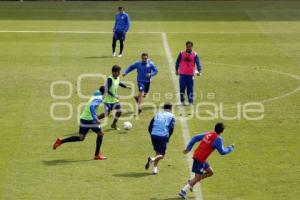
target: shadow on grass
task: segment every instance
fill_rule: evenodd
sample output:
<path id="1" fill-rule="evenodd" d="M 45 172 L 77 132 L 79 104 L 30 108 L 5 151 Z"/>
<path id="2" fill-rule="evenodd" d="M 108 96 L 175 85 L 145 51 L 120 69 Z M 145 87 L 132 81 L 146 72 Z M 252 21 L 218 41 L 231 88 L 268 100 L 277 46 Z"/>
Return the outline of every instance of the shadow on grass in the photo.
<path id="1" fill-rule="evenodd" d="M 151 198 L 148 200 L 182 200 L 182 198 L 178 197 L 173 197 L 169 198 Z"/>
<path id="2" fill-rule="evenodd" d="M 120 177 L 135 178 L 140 178 L 148 176 L 151 176 L 152 174 L 153 173 L 145 172 L 130 172 L 126 173 L 114 174 L 112 176 L 116 177 Z"/>
<path id="3" fill-rule="evenodd" d="M 71 160 L 57 159 L 59 160 L 54 160 L 42 161 L 43 164 L 49 166 L 63 165 L 68 164 L 77 163 L 82 162 L 93 161 L 92 159 L 84 160 Z"/>
<path id="4" fill-rule="evenodd" d="M 101 59 L 112 58 L 112 56 L 106 56 L 108 55 L 104 56 L 95 56 L 85 57 L 85 59 Z"/>

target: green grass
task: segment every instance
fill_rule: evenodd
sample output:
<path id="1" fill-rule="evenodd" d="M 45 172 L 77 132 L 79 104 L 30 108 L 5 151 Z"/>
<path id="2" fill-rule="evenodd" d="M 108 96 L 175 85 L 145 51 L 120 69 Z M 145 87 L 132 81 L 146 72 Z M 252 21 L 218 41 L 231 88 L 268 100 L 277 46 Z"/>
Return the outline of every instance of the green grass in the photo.
<path id="1" fill-rule="evenodd" d="M 181 152 L 185 146 L 179 121 L 168 148 L 166 159 L 161 162 L 159 176 L 151 176 L 143 168 L 146 157 L 153 153 L 146 127 L 153 114 L 153 110 L 147 107 L 140 118 L 131 120 L 134 128 L 129 132 L 113 132 L 104 127 L 106 133 L 101 150 L 110 158 L 106 161 L 97 162 L 92 160 L 96 136 L 91 133 L 83 143 L 66 144 L 56 151 L 52 151 L 52 144 L 57 137 L 70 135 L 77 132 L 77 106 L 87 100 L 79 98 L 76 91 L 77 79 L 81 74 L 98 73 L 109 75 L 112 64 L 118 64 L 125 67 L 138 59 L 141 52 L 146 50 L 159 68 L 159 73 L 153 80 L 148 102 L 153 102 L 157 105 L 169 100 L 163 96 L 167 92 L 175 92 L 169 67 L 160 33 L 134 34 L 138 32 L 166 32 L 172 55 L 175 60 L 179 51 L 183 49 L 186 40 L 193 40 L 195 49 L 201 56 L 203 67 L 203 76 L 195 79 L 195 90 L 199 96 L 197 102 L 207 102 L 224 103 L 226 116 L 235 115 L 237 102 L 261 101 L 285 94 L 299 87 L 299 81 L 288 76 L 268 71 L 270 70 L 293 74 L 299 77 L 300 57 L 300 3 L 296 1 L 282 1 L 266 2 L 252 1 L 240 2 L 205 1 L 201 2 L 76 2 L 57 3 L 51 2 L 0 3 L 0 30 L 81 31 L 112 31 L 114 8 L 124 4 L 132 19 L 132 27 L 127 37 L 124 58 L 110 58 L 111 34 L 29 33 L 0 33 L 0 93 L 1 99 L 0 184 L 0 199 L 147 199 L 152 200 L 177 199 L 177 192 L 189 176 L 188 164 Z M 237 200 L 270 199 L 298 199 L 300 193 L 299 158 L 299 138 L 298 134 L 300 109 L 299 104 L 300 96 L 299 91 L 289 96 L 265 103 L 264 119 L 259 121 L 239 120 L 224 120 L 227 127 L 224 137 L 225 144 L 235 143 L 237 148 L 232 154 L 222 158 L 215 152 L 209 160 L 215 171 L 215 176 L 202 182 L 201 187 L 204 199 L 233 199 Z M 70 81 L 74 90 L 71 98 L 64 100 L 54 100 L 50 94 L 50 84 L 58 80 Z M 67 121 L 54 121 L 50 115 L 50 105 L 55 102 L 67 102 L 73 106 L 73 117 Z M 195 117 L 188 120 L 191 135 L 211 129 L 215 122 L 221 120 L 200 120 Z M 82 94 L 90 95 L 102 81 L 94 78 L 83 81 Z M 64 116 L 68 114 L 66 109 L 62 108 L 57 110 L 56 114 Z M 68 94 L 64 87 L 57 87 L 57 94 Z M 161 93 L 162 97 L 158 102 L 152 98 L 154 93 Z M 135 74 L 122 79 L 135 83 Z M 215 93 L 215 99 L 206 98 L 209 93 Z M 135 103 L 132 98 L 121 102 Z M 126 90 L 120 89 L 120 93 L 126 95 Z M 200 110 L 201 114 L 205 115 L 205 110 Z M 186 107 L 186 113 L 192 112 Z M 194 199 L 194 194 L 190 194 L 190 198 Z M 180 114 L 176 108 L 175 115 Z"/>

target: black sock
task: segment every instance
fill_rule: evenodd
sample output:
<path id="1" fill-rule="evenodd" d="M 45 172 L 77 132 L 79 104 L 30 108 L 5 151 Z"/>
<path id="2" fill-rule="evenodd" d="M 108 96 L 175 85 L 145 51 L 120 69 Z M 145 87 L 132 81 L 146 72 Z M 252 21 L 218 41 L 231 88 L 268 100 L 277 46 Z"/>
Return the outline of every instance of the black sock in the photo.
<path id="1" fill-rule="evenodd" d="M 116 40 L 113 39 L 112 46 L 113 54 L 115 52 L 116 46 Z"/>
<path id="2" fill-rule="evenodd" d="M 95 155 L 99 155 L 100 151 L 101 143 L 102 145 L 103 136 L 99 136 L 98 134 L 96 142 L 96 146 Z"/>
<path id="3" fill-rule="evenodd" d="M 73 142 L 81 141 L 79 136 L 72 136 L 67 138 L 66 138 L 62 140 L 62 143 Z"/>
<path id="4" fill-rule="evenodd" d="M 123 40 L 120 40 L 120 54 L 122 54 L 124 46 Z"/>

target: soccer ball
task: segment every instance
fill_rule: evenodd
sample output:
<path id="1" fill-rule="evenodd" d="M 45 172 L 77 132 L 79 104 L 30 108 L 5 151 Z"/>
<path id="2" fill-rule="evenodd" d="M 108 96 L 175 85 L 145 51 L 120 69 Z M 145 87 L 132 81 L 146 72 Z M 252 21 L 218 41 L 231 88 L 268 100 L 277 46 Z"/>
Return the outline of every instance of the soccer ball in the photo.
<path id="1" fill-rule="evenodd" d="M 125 130 L 129 130 L 132 129 L 132 125 L 131 122 L 127 121 L 125 123 L 124 121 L 123 127 Z"/>

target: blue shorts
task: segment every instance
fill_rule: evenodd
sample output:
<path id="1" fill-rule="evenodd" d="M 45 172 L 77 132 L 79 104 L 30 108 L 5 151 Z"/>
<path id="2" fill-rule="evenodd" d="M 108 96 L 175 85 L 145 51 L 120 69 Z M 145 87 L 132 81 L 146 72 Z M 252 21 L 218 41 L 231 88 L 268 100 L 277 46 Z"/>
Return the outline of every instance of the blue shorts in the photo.
<path id="1" fill-rule="evenodd" d="M 116 40 L 121 40 L 125 41 L 125 38 L 126 32 L 120 31 L 115 31 L 113 35 L 113 39 Z"/>
<path id="2" fill-rule="evenodd" d="M 209 163 L 207 162 L 205 162 L 203 163 L 195 159 L 194 160 L 192 168 L 192 172 L 198 174 L 203 174 L 206 169 L 210 167 Z"/>
<path id="3" fill-rule="evenodd" d="M 81 134 L 86 135 L 90 129 L 94 132 L 98 134 L 98 133 L 103 131 L 101 129 L 99 125 L 100 124 L 98 124 L 92 120 L 88 120 L 80 119 L 79 134 Z"/>
<path id="4" fill-rule="evenodd" d="M 140 92 L 143 91 L 145 91 L 143 92 L 147 94 L 149 92 L 150 86 L 150 81 L 149 83 L 145 82 L 138 82 L 138 89 Z"/>
<path id="5" fill-rule="evenodd" d="M 155 151 L 162 155 L 166 155 L 165 154 L 167 148 L 168 138 L 166 137 L 162 137 L 154 135 L 151 135 L 151 139 L 154 150 Z"/>
<path id="6" fill-rule="evenodd" d="M 115 103 L 111 103 L 113 104 L 105 103 L 104 104 L 106 114 L 107 113 L 109 113 L 113 110 L 120 110 L 121 108 L 121 106 L 119 102 Z"/>

